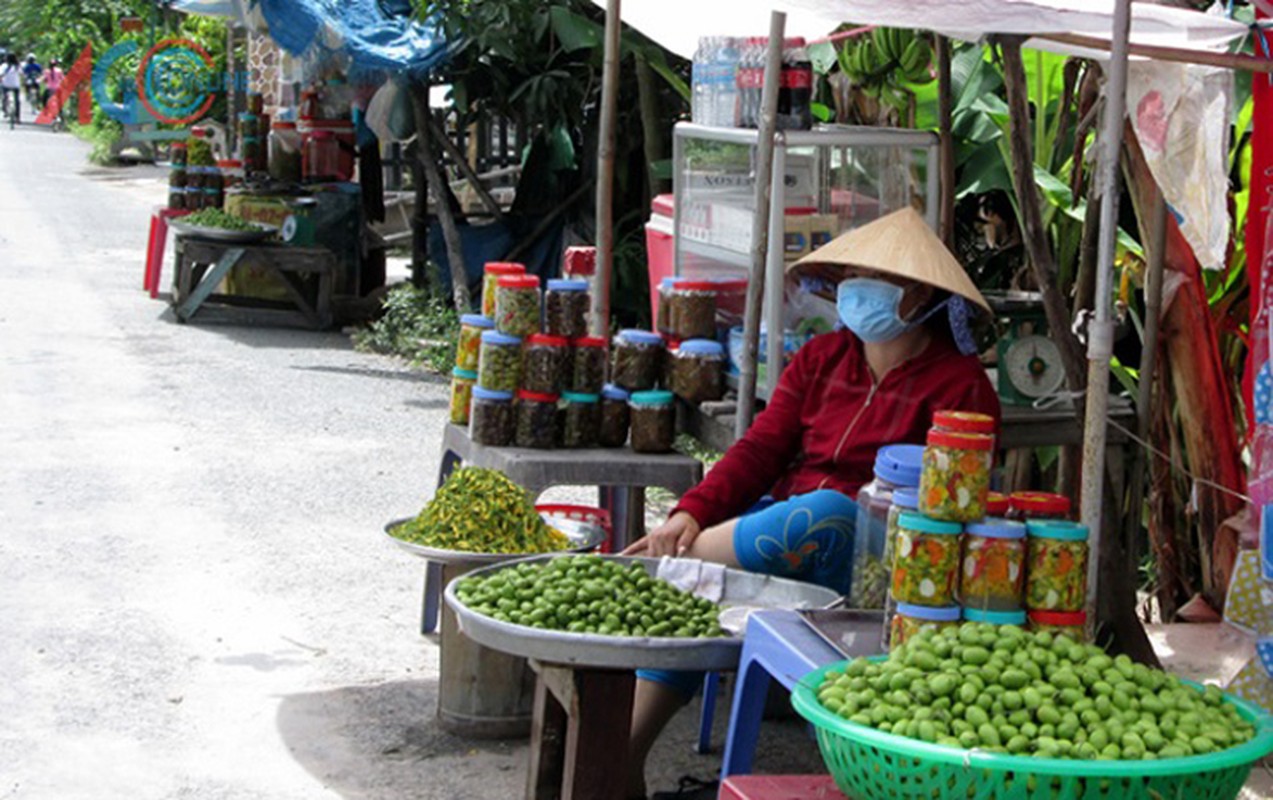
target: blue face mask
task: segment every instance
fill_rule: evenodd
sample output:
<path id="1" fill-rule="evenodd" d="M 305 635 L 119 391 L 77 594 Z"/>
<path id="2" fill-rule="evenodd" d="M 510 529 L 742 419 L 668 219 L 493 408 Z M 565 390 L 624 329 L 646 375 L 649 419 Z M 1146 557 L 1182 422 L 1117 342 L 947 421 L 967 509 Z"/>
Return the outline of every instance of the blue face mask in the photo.
<path id="1" fill-rule="evenodd" d="M 864 342 L 878 343 L 888 341 L 906 332 L 915 324 L 902 320 L 899 315 L 899 307 L 904 294 L 904 288 L 888 282 L 872 278 L 859 277 L 847 279 L 837 285 L 837 310 L 840 319 L 848 329 Z"/>

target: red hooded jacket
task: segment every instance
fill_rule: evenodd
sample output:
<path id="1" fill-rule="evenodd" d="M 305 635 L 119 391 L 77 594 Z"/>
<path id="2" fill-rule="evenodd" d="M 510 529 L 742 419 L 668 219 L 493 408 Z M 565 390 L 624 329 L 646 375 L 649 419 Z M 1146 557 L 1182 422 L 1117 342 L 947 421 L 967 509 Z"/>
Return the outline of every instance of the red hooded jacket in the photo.
<path id="1" fill-rule="evenodd" d="M 1000 422 L 1001 410 L 997 395 L 977 357 L 961 355 L 946 337 L 936 336 L 923 353 L 890 370 L 878 383 L 871 376 L 861 342 L 847 330 L 818 336 L 801 348 L 783 373 L 772 399 L 747 432 L 708 473 L 703 482 L 685 495 L 675 510 L 688 512 L 703 529 L 741 515 L 767 493 L 780 500 L 824 488 L 834 489 L 854 498 L 861 486 L 872 479 L 876 450 L 887 445 L 901 443 L 923 444 L 935 411 L 948 409 L 987 413 Z"/>

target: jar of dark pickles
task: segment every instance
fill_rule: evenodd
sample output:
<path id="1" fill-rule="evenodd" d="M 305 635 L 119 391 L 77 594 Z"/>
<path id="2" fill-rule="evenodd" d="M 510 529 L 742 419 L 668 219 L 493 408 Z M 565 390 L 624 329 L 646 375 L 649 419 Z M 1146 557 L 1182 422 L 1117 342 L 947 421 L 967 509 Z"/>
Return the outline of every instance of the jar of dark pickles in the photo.
<path id="1" fill-rule="evenodd" d="M 601 408 L 599 395 L 567 392 L 561 395 L 565 405 L 562 444 L 566 448 L 581 449 L 598 447 L 601 423 Z"/>
<path id="2" fill-rule="evenodd" d="M 487 446 L 504 447 L 513 444 L 515 424 L 513 402 L 513 393 L 489 390 L 479 386 L 473 386 L 470 413 L 470 435 L 474 443 Z"/>
<path id="3" fill-rule="evenodd" d="M 588 281 L 582 280 L 557 279 L 548 281 L 544 297 L 544 330 L 547 334 L 568 338 L 577 338 L 587 335 L 587 316 L 590 309 L 591 297 L 588 291 Z"/>
<path id="4" fill-rule="evenodd" d="M 524 337 L 540 332 L 541 328 L 540 295 L 540 287 L 538 275 L 510 275 L 499 279 L 496 292 L 496 311 L 495 320 L 496 330 L 509 335 Z"/>
<path id="5" fill-rule="evenodd" d="M 569 391 L 585 394 L 599 394 L 605 382 L 607 352 L 605 339 L 598 337 L 582 337 L 573 341 L 572 369 Z"/>
<path id="6" fill-rule="evenodd" d="M 672 334 L 679 339 L 716 338 L 716 283 L 712 281 L 680 280 L 673 284 L 670 294 L 671 310 L 669 320 Z"/>
<path id="7" fill-rule="evenodd" d="M 653 389 L 659 381 L 663 342 L 661 337 L 653 332 L 629 329 L 622 331 L 614 338 L 610 381 L 624 388 L 634 391 L 643 391 Z"/>
<path id="8" fill-rule="evenodd" d="M 658 290 L 658 299 L 655 331 L 668 337 L 674 333 L 671 322 L 671 313 L 672 309 L 671 296 L 672 288 L 676 281 L 673 276 L 661 279 Z"/>
<path id="9" fill-rule="evenodd" d="M 693 339 L 682 342 L 671 358 L 671 375 L 669 387 L 675 394 L 692 403 L 719 400 L 722 396 L 725 355 L 724 347 L 717 341 L 705 339 Z"/>
<path id="10" fill-rule="evenodd" d="M 672 451 L 675 438 L 675 411 L 673 394 L 668 391 L 640 391 L 632 394 L 629 401 L 631 422 L 630 429 L 632 451 L 642 453 L 666 453 Z"/>
<path id="11" fill-rule="evenodd" d="M 514 392 L 519 387 L 522 367 L 521 339 L 495 331 L 482 332 L 479 354 L 479 385 L 487 389 L 506 392 Z"/>
<path id="12" fill-rule="evenodd" d="M 527 338 L 524 353 L 521 387 L 531 392 L 546 394 L 558 394 L 569 384 L 572 368 L 570 361 L 569 341 L 565 338 L 540 334 L 536 334 Z"/>
<path id="13" fill-rule="evenodd" d="M 517 447 L 541 449 L 552 449 L 557 443 L 558 412 L 558 395 L 534 392 L 522 389 L 516 393 L 516 425 L 514 440 Z"/>
<path id="14" fill-rule="evenodd" d="M 612 384 L 605 384 L 600 397 L 601 416 L 599 443 L 601 447 L 612 448 L 624 447 L 628 439 L 630 417 L 629 402 L 631 396 L 629 392 Z"/>

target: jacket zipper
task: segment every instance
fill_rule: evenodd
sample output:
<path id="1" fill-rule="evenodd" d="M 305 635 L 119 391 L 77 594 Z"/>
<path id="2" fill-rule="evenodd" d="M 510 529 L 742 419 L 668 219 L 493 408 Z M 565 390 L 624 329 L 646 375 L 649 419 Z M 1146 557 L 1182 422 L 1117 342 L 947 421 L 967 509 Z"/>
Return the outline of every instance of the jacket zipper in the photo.
<path id="1" fill-rule="evenodd" d="M 841 451 L 849 436 L 862 416 L 871 404 L 876 393 L 879 387 L 880 383 L 873 380 L 870 390 L 866 399 L 863 405 L 847 427 L 838 444 L 833 454 L 832 463 L 833 467 L 838 460 Z M 830 480 L 830 476 L 826 476 L 819 484 L 819 489 L 825 488 L 826 483 Z"/>

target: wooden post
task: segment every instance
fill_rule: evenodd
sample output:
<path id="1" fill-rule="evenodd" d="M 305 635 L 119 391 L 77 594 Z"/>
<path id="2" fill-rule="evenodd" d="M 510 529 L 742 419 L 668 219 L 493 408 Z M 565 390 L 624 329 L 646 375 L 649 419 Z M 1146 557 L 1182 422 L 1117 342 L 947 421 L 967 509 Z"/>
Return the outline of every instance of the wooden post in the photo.
<path id="1" fill-rule="evenodd" d="M 938 76 L 940 184 L 940 195 L 939 232 L 941 238 L 948 248 L 953 248 L 954 242 L 955 171 L 952 126 L 953 94 L 949 39 L 941 35 L 935 35 Z"/>
<path id="2" fill-rule="evenodd" d="M 441 125 L 440 126 L 430 113 L 430 134 L 433 139 L 438 142 L 442 149 L 456 164 L 457 168 L 477 194 L 479 199 L 496 220 L 502 222 L 504 218 L 503 211 L 483 184 L 463 153 L 447 136 Z"/>
<path id="3" fill-rule="evenodd" d="M 1057 270 L 1051 252 L 1033 172 L 1034 164 L 1030 134 L 1030 115 L 1026 77 L 1021 55 L 1021 38 L 995 37 L 1003 52 L 1004 78 L 1010 114 L 1010 142 L 1013 183 L 1017 197 L 1024 240 L 1038 286 L 1042 295 L 1050 334 L 1060 349 L 1070 391 L 1082 391 L 1086 385 L 1086 363 L 1079 343 L 1071 330 L 1070 317 L 1065 298 L 1058 287 Z"/>
<path id="4" fill-rule="evenodd" d="M 435 199 L 438 217 L 442 228 L 450 268 L 453 302 L 458 312 L 467 313 L 471 307 L 467 275 L 460 236 L 450 202 L 449 190 L 439 167 L 437 154 L 433 147 L 430 132 L 433 127 L 432 113 L 429 107 L 429 86 L 420 80 L 412 80 L 409 84 L 417 130 L 417 156 L 425 174 L 428 186 Z"/>
<path id="5" fill-rule="evenodd" d="M 617 106 L 619 83 L 621 16 L 621 0 L 607 0 L 604 36 L 603 76 L 598 149 L 598 179 L 595 215 L 597 256 L 596 277 L 596 291 L 593 297 L 593 309 L 591 332 L 594 336 L 608 337 L 610 325 L 611 289 L 613 283 L 614 241 L 613 201 L 615 166 Z"/>

